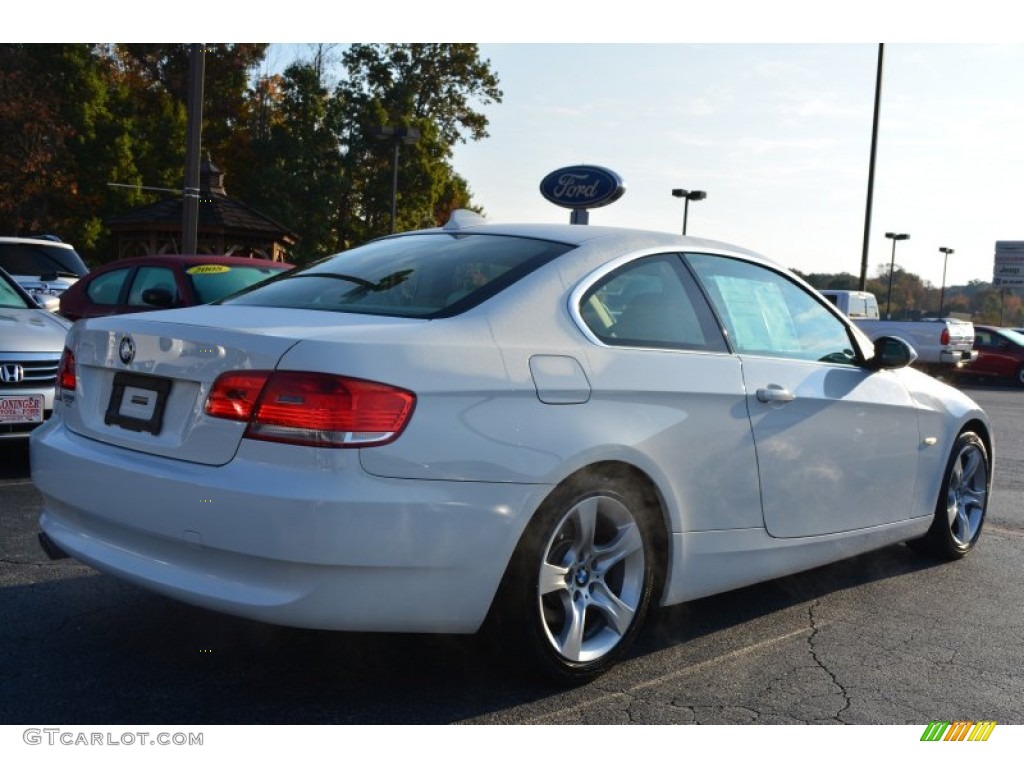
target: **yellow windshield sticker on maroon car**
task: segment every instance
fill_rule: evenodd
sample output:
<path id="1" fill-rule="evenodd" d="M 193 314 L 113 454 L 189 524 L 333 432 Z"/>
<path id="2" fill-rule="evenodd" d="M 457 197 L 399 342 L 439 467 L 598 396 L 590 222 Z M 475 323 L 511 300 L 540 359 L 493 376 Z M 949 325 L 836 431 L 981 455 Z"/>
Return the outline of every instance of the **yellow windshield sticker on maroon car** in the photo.
<path id="1" fill-rule="evenodd" d="M 188 268 L 186 272 L 191 275 L 200 274 L 219 274 L 231 271 L 231 267 L 223 265 L 205 264 L 207 265 L 199 265 Z"/>

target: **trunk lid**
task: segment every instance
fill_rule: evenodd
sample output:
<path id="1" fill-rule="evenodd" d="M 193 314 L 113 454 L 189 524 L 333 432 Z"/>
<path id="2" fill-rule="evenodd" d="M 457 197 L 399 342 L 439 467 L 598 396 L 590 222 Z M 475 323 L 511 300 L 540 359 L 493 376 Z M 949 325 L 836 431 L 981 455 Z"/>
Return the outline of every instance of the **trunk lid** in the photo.
<path id="1" fill-rule="evenodd" d="M 220 465 L 229 462 L 236 453 L 247 424 L 206 415 L 204 406 L 212 384 L 220 374 L 230 370 L 274 370 L 286 352 L 301 341 L 380 324 L 390 319 L 316 311 L 219 306 L 90 319 L 75 324 L 67 340 L 75 355 L 76 389 L 62 394 L 61 415 L 68 428 L 79 435 L 130 450 L 206 465 Z"/>

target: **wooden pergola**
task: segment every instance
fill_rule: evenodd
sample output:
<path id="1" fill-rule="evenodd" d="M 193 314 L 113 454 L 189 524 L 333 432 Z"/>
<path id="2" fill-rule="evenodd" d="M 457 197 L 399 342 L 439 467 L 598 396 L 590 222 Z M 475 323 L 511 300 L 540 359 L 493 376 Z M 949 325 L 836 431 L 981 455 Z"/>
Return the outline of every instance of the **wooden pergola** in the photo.
<path id="1" fill-rule="evenodd" d="M 289 250 L 300 239 L 296 233 L 240 201 L 229 197 L 224 186 L 224 173 L 207 157 L 201 163 L 197 253 L 246 256 L 286 262 Z M 117 242 L 117 259 L 138 256 L 180 252 L 183 210 L 183 198 L 176 197 L 136 208 L 106 221 Z"/>

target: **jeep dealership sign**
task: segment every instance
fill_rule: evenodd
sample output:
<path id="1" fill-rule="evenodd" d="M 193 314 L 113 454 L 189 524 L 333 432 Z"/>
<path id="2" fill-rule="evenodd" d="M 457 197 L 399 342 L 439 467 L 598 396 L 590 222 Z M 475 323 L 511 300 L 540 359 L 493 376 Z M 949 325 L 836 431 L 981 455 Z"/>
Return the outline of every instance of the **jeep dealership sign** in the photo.
<path id="1" fill-rule="evenodd" d="M 996 241 L 993 283 L 993 287 L 1019 287 L 1024 286 L 1024 241 Z"/>

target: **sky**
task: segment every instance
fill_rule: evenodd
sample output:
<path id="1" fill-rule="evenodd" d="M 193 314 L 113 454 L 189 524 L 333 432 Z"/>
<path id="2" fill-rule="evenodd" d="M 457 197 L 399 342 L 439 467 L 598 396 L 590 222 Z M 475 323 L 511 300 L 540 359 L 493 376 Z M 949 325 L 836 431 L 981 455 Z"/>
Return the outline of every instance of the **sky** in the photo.
<path id="1" fill-rule="evenodd" d="M 792 0 L 706 4 L 647 0 L 555 4 L 536 0 L 426 4 L 403 0 L 327 12 L 310 0 L 293 0 L 283 16 L 280 4 L 254 0 L 244 18 L 189 0 L 177 4 L 185 12 L 154 27 L 140 22 L 135 6 L 121 0 L 104 4 L 114 12 L 98 18 L 72 3 L 43 34 L 58 39 L 184 40 L 198 28 L 209 39 L 274 41 L 269 66 L 284 66 L 310 42 L 332 38 L 364 41 L 473 41 L 497 73 L 504 96 L 500 104 L 479 105 L 489 119 L 489 137 L 454 149 L 453 167 L 470 185 L 474 201 L 494 221 L 568 222 L 569 213 L 540 197 L 539 180 L 556 168 L 583 163 L 607 167 L 623 178 L 627 192 L 617 203 L 591 211 L 590 224 L 680 231 L 684 204 L 670 194 L 673 188 L 705 190 L 707 199 L 690 203 L 688 233 L 745 246 L 802 272 L 861 272 L 879 37 L 906 42 L 886 42 L 868 271 L 874 277 L 894 256 L 886 231 L 911 235 L 896 245 L 895 263 L 935 285 L 954 285 L 991 278 L 996 240 L 1024 240 L 1024 34 L 997 1 L 884 3 L 870 0 L 847 6 Z M 955 249 L 946 260 L 939 247 Z"/>
<path id="2" fill-rule="evenodd" d="M 687 233 L 743 245 L 801 272 L 861 272 L 879 43 L 526 43 L 481 43 L 480 52 L 500 78 L 503 102 L 480 106 L 490 120 L 487 139 L 457 146 L 452 165 L 469 183 L 475 201 L 493 221 L 568 221 L 569 212 L 544 200 L 537 189 L 542 178 L 556 168 L 583 163 L 607 167 L 623 178 L 627 192 L 617 203 L 590 211 L 590 224 L 681 231 L 684 203 L 670 194 L 676 188 L 707 191 L 707 199 L 690 203 Z M 895 245 L 896 264 L 937 285 L 955 285 L 991 279 L 995 241 L 1024 239 L 1024 44 L 887 43 L 884 52 L 868 267 L 869 277 L 889 265 L 894 253 L 886 231 L 911 235 Z M 303 55 L 302 45 L 275 50 L 276 56 Z M 947 258 L 938 248 L 954 249 Z"/>
<path id="3" fill-rule="evenodd" d="M 628 191 L 617 203 L 591 211 L 590 223 L 680 231 L 684 203 L 670 194 L 673 188 L 707 191 L 707 199 L 689 204 L 688 233 L 743 245 L 802 272 L 861 272 L 878 44 L 860 44 L 483 44 L 481 50 L 501 79 L 504 101 L 487 107 L 490 138 L 457 148 L 453 166 L 469 182 L 475 200 L 493 220 L 568 221 L 569 212 L 544 200 L 537 191 L 540 180 L 555 168 L 581 163 L 606 166 L 623 177 Z M 972 279 L 991 280 L 995 241 L 1024 238 L 1024 45 L 885 44 L 868 276 L 890 263 L 893 248 L 886 231 L 911 235 L 896 245 L 896 263 L 938 286 L 943 279 L 943 247 L 954 248 L 947 265 L 946 285 L 962 284 Z"/>

